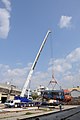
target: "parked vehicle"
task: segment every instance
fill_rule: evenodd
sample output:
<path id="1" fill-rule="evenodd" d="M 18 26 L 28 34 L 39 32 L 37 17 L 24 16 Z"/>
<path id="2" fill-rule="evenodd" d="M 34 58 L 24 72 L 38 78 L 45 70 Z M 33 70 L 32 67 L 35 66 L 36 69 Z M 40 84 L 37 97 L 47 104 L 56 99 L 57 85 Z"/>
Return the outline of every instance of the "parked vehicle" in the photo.
<path id="1" fill-rule="evenodd" d="M 5 103 L 5 107 L 21 107 L 34 106 L 34 102 L 30 100 L 25 97 L 16 96 L 14 99 L 15 100 L 7 100 Z"/>

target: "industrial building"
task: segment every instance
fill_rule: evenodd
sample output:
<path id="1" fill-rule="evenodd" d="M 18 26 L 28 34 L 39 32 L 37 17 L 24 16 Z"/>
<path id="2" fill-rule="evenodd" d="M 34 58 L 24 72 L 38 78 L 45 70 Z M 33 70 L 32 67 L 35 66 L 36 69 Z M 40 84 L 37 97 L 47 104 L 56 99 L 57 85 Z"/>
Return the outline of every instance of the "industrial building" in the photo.
<path id="1" fill-rule="evenodd" d="M 21 90 L 16 87 L 16 86 L 8 84 L 1 84 L 0 82 L 0 103 L 4 103 L 6 100 L 10 99 L 10 100 L 14 99 L 15 94 L 16 95 L 20 95 L 21 94 Z"/>
<path id="2" fill-rule="evenodd" d="M 78 87 L 69 88 L 68 90 L 71 92 L 71 96 L 74 97 L 80 97 L 80 86 L 76 86 Z"/>

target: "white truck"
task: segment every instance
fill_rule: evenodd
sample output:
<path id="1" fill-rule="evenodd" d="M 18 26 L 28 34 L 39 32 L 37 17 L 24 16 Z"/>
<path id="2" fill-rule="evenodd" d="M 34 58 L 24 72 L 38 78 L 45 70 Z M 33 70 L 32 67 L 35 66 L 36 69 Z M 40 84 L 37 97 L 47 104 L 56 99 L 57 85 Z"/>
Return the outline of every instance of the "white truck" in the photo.
<path id="1" fill-rule="evenodd" d="M 7 100 L 5 103 L 5 107 L 11 108 L 12 107 L 21 107 L 34 106 L 37 104 L 31 100 L 30 100 L 25 97 L 16 96 L 15 95 L 14 100 Z"/>
<path id="2" fill-rule="evenodd" d="M 18 105 L 20 102 L 20 100 L 7 100 L 5 103 L 5 107 L 10 107 L 8 108 L 13 107 L 18 107 Z"/>

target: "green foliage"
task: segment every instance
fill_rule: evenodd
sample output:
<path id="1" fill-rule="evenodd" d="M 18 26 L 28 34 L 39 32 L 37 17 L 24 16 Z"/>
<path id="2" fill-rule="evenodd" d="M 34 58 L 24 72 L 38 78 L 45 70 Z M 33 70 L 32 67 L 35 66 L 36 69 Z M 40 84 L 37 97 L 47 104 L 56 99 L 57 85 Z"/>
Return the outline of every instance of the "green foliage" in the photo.
<path id="1" fill-rule="evenodd" d="M 38 94 L 35 92 L 33 93 L 31 94 L 33 95 L 31 95 L 33 99 L 37 99 L 38 98 Z"/>

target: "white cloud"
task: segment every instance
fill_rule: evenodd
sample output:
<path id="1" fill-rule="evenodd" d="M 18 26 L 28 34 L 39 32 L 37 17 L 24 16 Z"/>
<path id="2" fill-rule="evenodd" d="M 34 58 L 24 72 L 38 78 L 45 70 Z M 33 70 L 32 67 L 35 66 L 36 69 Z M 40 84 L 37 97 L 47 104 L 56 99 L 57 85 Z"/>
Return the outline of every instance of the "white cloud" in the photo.
<path id="1" fill-rule="evenodd" d="M 49 85 L 49 80 L 51 80 L 49 72 L 45 71 L 46 72 L 38 72 L 34 73 L 33 77 L 32 75 L 31 86 L 32 89 L 38 88 L 38 86 L 42 85 L 46 87 L 47 87 L 48 83 Z"/>
<path id="2" fill-rule="evenodd" d="M 24 67 L 24 68 L 13 68 L 13 69 L 10 68 L 10 66 L 7 65 L 0 64 L 0 82 L 4 83 L 8 81 L 8 82 L 11 82 L 12 81 L 12 84 L 14 84 L 20 87 L 22 87 L 25 82 L 25 81 L 27 77 L 27 75 L 30 69 L 30 67 Z M 12 80 L 13 80 L 13 81 Z"/>
<path id="3" fill-rule="evenodd" d="M 77 48 L 70 53 L 64 58 L 53 60 L 53 61 L 52 63 L 52 59 L 49 64 L 50 66 L 51 67 L 47 69 L 50 70 L 52 69 L 51 66 L 53 63 L 54 71 L 56 71 L 58 73 L 63 73 L 72 69 L 73 65 L 74 62 L 77 68 L 78 65 L 79 67 L 80 57 L 80 48 Z"/>
<path id="4" fill-rule="evenodd" d="M 64 58 L 53 60 L 51 58 L 48 69 L 44 72 L 39 72 L 39 71 L 37 72 L 33 75 L 31 83 L 32 83 L 31 86 L 33 89 L 33 85 L 34 83 L 34 88 L 35 88 L 40 85 L 43 85 L 47 87 L 49 83 L 52 78 L 52 69 L 53 69 L 55 80 L 56 78 L 60 86 L 62 86 L 62 88 L 66 88 L 73 87 L 74 84 L 76 88 L 77 85 L 80 85 L 80 81 L 79 83 L 80 77 L 80 68 L 76 66 L 80 63 L 80 57 L 79 52 L 80 48 L 76 48 L 75 50 L 70 53 Z M 74 69 L 73 65 L 74 63 L 75 67 Z M 70 55 L 74 57 L 69 57 Z M 73 59 L 73 58 L 75 58 L 74 62 Z M 58 88 L 59 90 L 59 86 L 57 86 Z M 76 53 L 76 58 L 75 56 Z"/>
<path id="5" fill-rule="evenodd" d="M 77 66 L 80 65 L 80 52 L 79 54 L 80 48 L 77 48 L 68 55 L 65 58 L 53 60 L 53 64 L 52 65 L 50 61 L 50 63 L 48 69 L 43 72 L 39 71 L 35 71 L 32 76 L 31 81 L 31 89 L 35 89 L 40 85 L 45 85 L 43 86 L 47 87 L 49 83 L 52 78 L 52 67 L 53 67 L 55 79 L 57 79 L 59 84 L 61 84 L 59 85 L 63 87 L 61 88 L 73 87 L 73 85 L 76 86 L 80 86 L 80 67 Z M 27 67 L 19 68 L 10 68 L 10 66 L 6 65 L 0 64 L 0 82 L 6 82 L 12 80 L 14 80 L 11 82 L 15 85 L 20 86 L 18 87 L 23 87 L 24 84 L 26 80 L 32 63 L 28 63 L 30 64 L 27 64 Z M 74 52 L 75 54 L 76 52 L 76 58 L 75 56 Z M 72 66 L 75 65 L 75 68 Z M 73 59 L 74 57 L 75 59 L 75 60 Z"/>
<path id="6" fill-rule="evenodd" d="M 10 29 L 10 16 L 11 4 L 9 0 L 2 0 L 2 2 L 5 6 L 5 8 L 0 8 L 0 38 L 5 39 L 6 39 L 9 33 Z"/>
<path id="7" fill-rule="evenodd" d="M 71 21 L 72 17 L 70 16 L 61 16 L 59 24 L 60 28 L 67 28 L 71 27 Z"/>
<path id="8" fill-rule="evenodd" d="M 69 54 L 66 58 L 68 61 L 73 62 L 80 61 L 80 48 L 77 48 Z"/>
<path id="9" fill-rule="evenodd" d="M 70 75 L 66 75 L 66 77 L 65 75 L 63 79 L 69 81 L 73 80 L 73 77 L 75 76 Z"/>
<path id="10" fill-rule="evenodd" d="M 9 12 L 4 9 L 1 9 L 0 7 L 0 37 L 2 38 L 6 38 L 8 35 L 10 28 L 10 23 L 9 22 L 10 16 Z"/>
<path id="11" fill-rule="evenodd" d="M 68 61 L 67 63 L 66 59 L 57 59 L 54 61 L 53 62 L 54 66 L 53 64 L 54 70 L 55 72 L 60 73 L 64 73 L 66 71 L 71 69 L 72 67 L 72 66 Z"/>
<path id="12" fill-rule="evenodd" d="M 72 87 L 74 86 L 72 85 L 77 86 L 79 85 L 80 87 L 80 66 L 79 68 L 80 64 L 80 48 L 77 48 L 70 53 L 64 58 L 53 60 L 53 66 L 51 67 L 52 63 L 52 61 L 50 61 L 50 68 L 47 69 L 49 70 L 53 69 L 51 68 L 53 67 L 54 72 L 55 76 L 60 83 L 61 81 L 61 85 L 64 87 Z"/>
<path id="13" fill-rule="evenodd" d="M 11 0 L 2 0 L 3 4 L 4 2 L 5 8 L 9 11 L 11 11 Z"/>

